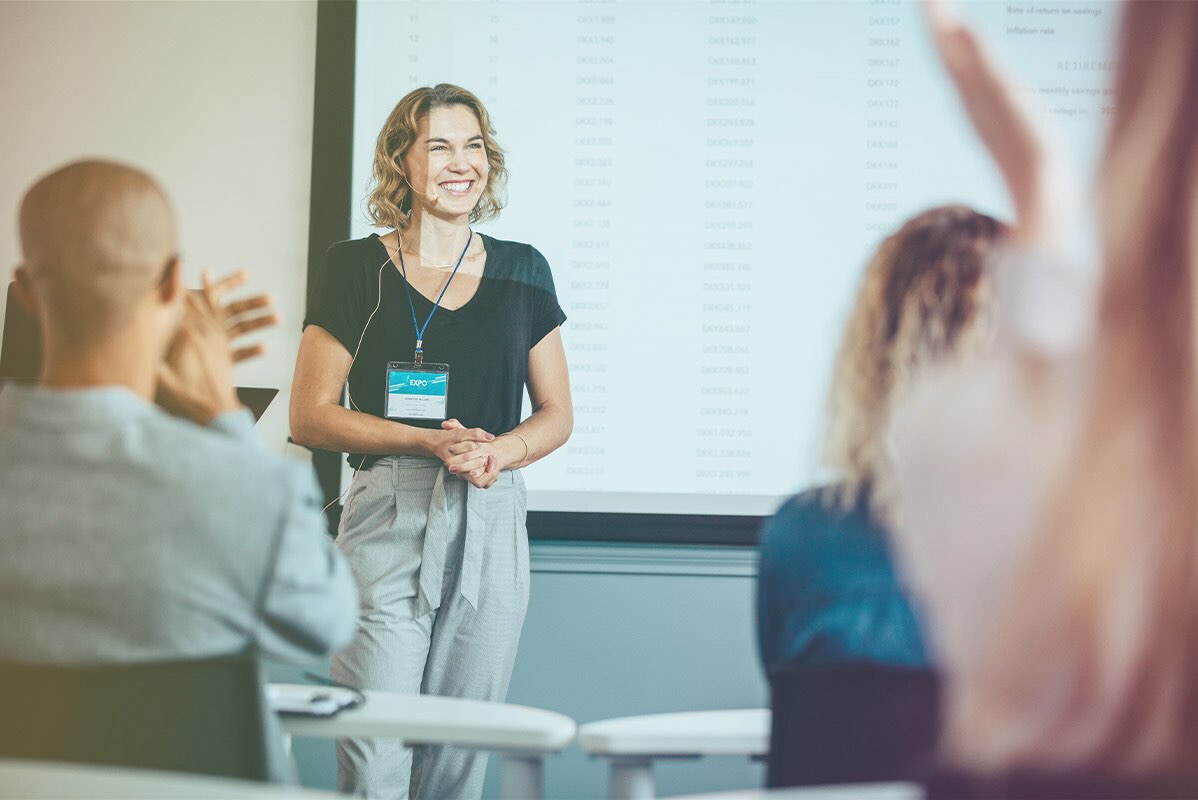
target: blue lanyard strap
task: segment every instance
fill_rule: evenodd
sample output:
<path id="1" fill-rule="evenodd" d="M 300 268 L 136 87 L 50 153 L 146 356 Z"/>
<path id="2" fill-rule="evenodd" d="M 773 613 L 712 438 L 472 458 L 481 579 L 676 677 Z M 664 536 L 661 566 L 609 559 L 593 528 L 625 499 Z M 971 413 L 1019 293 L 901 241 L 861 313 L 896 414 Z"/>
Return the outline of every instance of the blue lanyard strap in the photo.
<path id="1" fill-rule="evenodd" d="M 399 256 L 400 266 L 411 311 L 416 339 L 414 362 L 418 367 L 423 364 L 422 346 L 424 334 L 443 297 L 456 274 L 472 241 L 473 233 L 469 228 L 470 234 L 461 254 L 450 276 L 425 320 L 423 327 L 418 323 L 410 288 L 406 275 L 406 269 L 402 253 L 402 246 L 397 232 L 397 252 Z"/>

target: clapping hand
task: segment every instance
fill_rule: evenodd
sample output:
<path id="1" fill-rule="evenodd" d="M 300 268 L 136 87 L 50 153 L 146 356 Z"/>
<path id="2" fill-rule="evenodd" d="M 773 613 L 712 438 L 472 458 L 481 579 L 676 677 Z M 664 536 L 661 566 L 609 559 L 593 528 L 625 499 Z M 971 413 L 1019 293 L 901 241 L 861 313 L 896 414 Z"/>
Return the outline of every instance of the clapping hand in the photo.
<path id="1" fill-rule="evenodd" d="M 242 271 L 227 276 L 213 283 L 205 272 L 202 277 L 202 289 L 186 294 L 182 321 L 159 369 L 156 401 L 166 410 L 204 425 L 219 415 L 240 407 L 233 384 L 233 364 L 263 354 L 263 344 L 239 345 L 241 338 L 250 332 L 277 325 L 279 320 L 270 297 L 264 294 L 223 304 L 224 294 L 248 281 L 249 273 Z"/>

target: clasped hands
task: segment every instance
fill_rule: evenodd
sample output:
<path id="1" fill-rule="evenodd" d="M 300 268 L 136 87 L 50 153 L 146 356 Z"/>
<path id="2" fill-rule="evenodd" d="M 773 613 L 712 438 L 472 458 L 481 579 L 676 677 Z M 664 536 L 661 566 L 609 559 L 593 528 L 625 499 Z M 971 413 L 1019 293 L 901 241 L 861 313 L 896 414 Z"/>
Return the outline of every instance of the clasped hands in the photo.
<path id="1" fill-rule="evenodd" d="M 441 460 L 451 474 L 458 476 L 479 488 L 486 489 L 495 483 L 501 470 L 514 466 L 523 457 L 520 453 L 521 446 L 517 445 L 514 454 L 505 437 L 497 437 L 479 428 L 465 428 L 456 418 L 442 422 L 442 431 L 431 431 L 430 454 Z"/>

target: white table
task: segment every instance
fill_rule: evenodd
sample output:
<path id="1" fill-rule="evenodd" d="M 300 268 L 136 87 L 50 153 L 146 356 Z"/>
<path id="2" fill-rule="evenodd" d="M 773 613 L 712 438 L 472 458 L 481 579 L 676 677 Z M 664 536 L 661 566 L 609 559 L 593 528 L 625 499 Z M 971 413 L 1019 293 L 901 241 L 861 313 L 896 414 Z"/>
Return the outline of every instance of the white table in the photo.
<path id="1" fill-rule="evenodd" d="M 4 800 L 63 800 L 67 798 L 118 798 L 122 800 L 308 800 L 329 800 L 344 796 L 294 787 L 214 777 L 105 766 L 93 766 L 44 761 L 0 760 L 0 797 Z"/>
<path id="2" fill-rule="evenodd" d="M 670 800 L 924 800 L 924 792 L 919 784 L 894 782 L 890 783 L 872 783 L 806 787 L 789 789 L 751 790 L 680 796 L 676 796 Z"/>
<path id="3" fill-rule="evenodd" d="M 550 711 L 517 705 L 417 694 L 365 691 L 366 702 L 360 707 L 343 711 L 331 718 L 318 718 L 287 716 L 282 718 L 283 728 L 292 736 L 326 738 L 371 737 L 400 739 L 407 745 L 445 745 L 498 752 L 502 757 L 499 797 L 513 800 L 542 798 L 544 791 L 543 758 L 548 754 L 558 752 L 574 740 L 577 725 L 569 717 Z"/>
<path id="4" fill-rule="evenodd" d="M 586 752 L 610 759 L 609 800 L 647 800 L 655 796 L 652 764 L 655 759 L 696 757 L 716 755 L 766 756 L 769 748 L 770 714 L 769 709 L 743 709 L 646 715 L 613 719 L 584 724 L 579 730 L 579 744 Z"/>

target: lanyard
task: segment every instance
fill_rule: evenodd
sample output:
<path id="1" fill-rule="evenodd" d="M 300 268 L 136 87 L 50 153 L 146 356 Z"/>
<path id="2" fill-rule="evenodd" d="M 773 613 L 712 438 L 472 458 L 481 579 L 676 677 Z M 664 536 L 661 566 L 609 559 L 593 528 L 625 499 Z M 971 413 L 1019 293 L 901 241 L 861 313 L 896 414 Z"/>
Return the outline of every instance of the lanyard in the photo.
<path id="1" fill-rule="evenodd" d="M 457 272 L 471 243 L 473 234 L 471 229 L 470 234 L 466 244 L 451 274 L 422 326 L 418 323 L 410 288 L 406 276 L 406 272 L 402 252 L 402 246 L 397 237 L 397 252 L 399 256 L 401 271 L 405 284 L 405 288 L 409 302 L 416 338 L 414 361 L 415 366 L 421 366 L 423 362 L 422 343 L 424 334 L 444 295 Z"/>

